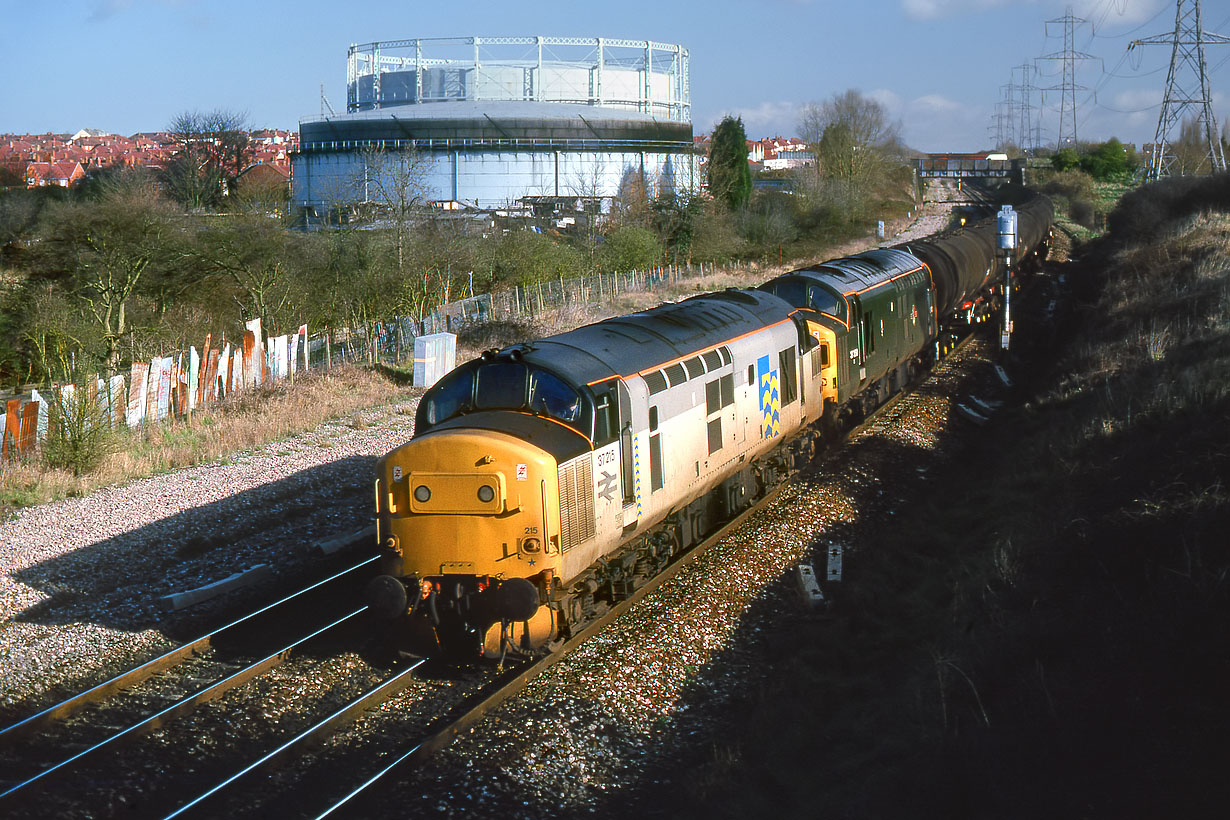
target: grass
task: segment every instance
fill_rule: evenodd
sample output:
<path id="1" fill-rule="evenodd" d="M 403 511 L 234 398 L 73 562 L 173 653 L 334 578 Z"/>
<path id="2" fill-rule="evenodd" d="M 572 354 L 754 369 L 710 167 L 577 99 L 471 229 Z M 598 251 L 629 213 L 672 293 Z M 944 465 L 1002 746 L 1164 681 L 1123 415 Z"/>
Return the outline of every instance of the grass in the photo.
<path id="1" fill-rule="evenodd" d="M 218 461 L 227 463 L 243 451 L 314 429 L 327 420 L 352 415 L 351 426 L 362 430 L 367 424 L 358 413 L 364 409 L 409 397 L 411 388 L 370 370 L 359 368 L 341 368 L 330 372 L 298 377 L 293 385 L 284 382 L 273 387 L 237 394 L 218 407 L 195 413 L 191 419 L 115 432 L 106 456 L 95 470 L 77 477 L 69 470 L 51 468 L 35 459 L 0 465 L 0 515 L 8 515 L 18 508 L 84 494 L 101 487 L 114 485 L 196 464 Z"/>
<path id="2" fill-rule="evenodd" d="M 1230 482 L 1230 212 L 1177 208 L 1143 244 L 1135 233 L 1112 235 L 1081 250 L 1087 262 L 1069 269 L 1073 317 L 1053 341 L 1037 345 L 1029 365 L 1031 399 L 947 466 L 929 471 L 927 482 L 889 522 L 874 524 L 852 560 L 835 622 L 786 619 L 790 653 L 774 659 L 763 688 L 722 718 L 722 742 L 684 765 L 696 775 L 691 787 L 657 797 L 660 812 L 714 818 L 822 813 L 827 817 L 1220 817 L 1230 793 L 1226 778 L 1230 679 Z M 1126 202 L 1123 208 L 1189 201 L 1164 189 Z M 1133 214 L 1117 212 L 1111 224 L 1134 224 Z"/>
<path id="3" fill-rule="evenodd" d="M 89 493 L 95 489 L 206 462 L 231 463 L 242 451 L 317 428 L 324 420 L 351 415 L 350 427 L 362 431 L 368 423 L 359 410 L 408 396 L 411 368 L 381 364 L 374 371 L 352 368 L 297 379 L 293 386 L 283 383 L 274 388 L 240 394 L 220 408 L 194 414 L 193 419 L 120 431 L 106 442 L 109 452 L 96 468 L 79 476 L 41 464 L 36 458 L 0 465 L 0 519 L 23 507 Z M 838 246 L 805 246 L 810 256 L 776 265 L 753 265 L 735 270 L 718 270 L 655 290 L 626 292 L 599 302 L 568 304 L 547 311 L 533 321 L 497 322 L 460 332 L 456 359 L 463 362 L 488 349 L 547 335 L 612 316 L 646 309 L 660 303 L 731 287 L 750 287 L 802 263 L 859 252 L 877 244 L 870 236 L 861 235 Z M 329 446 L 329 437 L 321 437 L 318 446 Z M 909 207 L 909 203 L 895 203 L 897 210 Z"/>

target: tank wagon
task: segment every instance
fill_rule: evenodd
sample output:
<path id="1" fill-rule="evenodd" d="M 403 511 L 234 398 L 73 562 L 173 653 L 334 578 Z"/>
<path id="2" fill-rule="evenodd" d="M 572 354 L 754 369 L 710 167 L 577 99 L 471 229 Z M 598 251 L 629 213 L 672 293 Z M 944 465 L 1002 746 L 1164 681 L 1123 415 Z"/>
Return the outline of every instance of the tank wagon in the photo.
<path id="1" fill-rule="evenodd" d="M 865 413 L 905 385 L 912 373 L 942 355 L 941 339 L 984 314 L 972 306 L 995 305 L 1008 280 L 994 253 L 996 227 L 994 218 L 952 234 L 830 261 L 778 277 L 755 289 L 735 289 L 699 296 L 485 354 L 455 369 L 422 397 L 412 440 L 378 460 L 375 488 L 381 573 L 368 588 L 369 605 L 388 621 L 400 649 L 413 654 L 446 654 L 459 660 L 544 650 L 577 630 L 810 460 L 824 436 L 837 433 L 842 416 Z M 1049 243 L 1050 201 L 1036 199 L 1022 214 L 1018 259 L 1023 267 L 1037 266 Z"/>

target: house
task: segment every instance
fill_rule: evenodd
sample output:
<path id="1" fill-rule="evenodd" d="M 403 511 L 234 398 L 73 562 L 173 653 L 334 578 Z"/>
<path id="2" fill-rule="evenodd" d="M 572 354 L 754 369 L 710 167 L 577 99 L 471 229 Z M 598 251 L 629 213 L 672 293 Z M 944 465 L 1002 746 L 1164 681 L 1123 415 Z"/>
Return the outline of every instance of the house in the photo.
<path id="1" fill-rule="evenodd" d="M 32 188 L 52 185 L 63 187 L 68 187 L 85 177 L 85 172 L 80 162 L 72 161 L 57 161 L 55 162 L 32 162 L 27 165 L 24 176 L 27 187 Z"/>

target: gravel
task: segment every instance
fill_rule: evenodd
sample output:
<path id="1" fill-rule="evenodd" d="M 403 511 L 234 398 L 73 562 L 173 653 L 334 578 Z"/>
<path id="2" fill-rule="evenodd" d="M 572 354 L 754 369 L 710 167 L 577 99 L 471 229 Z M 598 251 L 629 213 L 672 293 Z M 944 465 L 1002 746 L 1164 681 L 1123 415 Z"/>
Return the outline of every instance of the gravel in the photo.
<path id="1" fill-rule="evenodd" d="M 326 423 L 311 433 L 240 454 L 225 462 L 207 464 L 28 509 L 0 525 L 0 718 L 16 719 L 69 683 L 79 687 L 176 644 L 209 607 L 196 607 L 182 614 L 163 612 L 158 597 L 210 584 L 243 569 L 266 562 L 283 578 L 312 560 L 314 543 L 329 536 L 358 530 L 370 523 L 370 482 L 376 458 L 411 437 L 415 400 L 364 411 L 360 416 Z"/>
<path id="2" fill-rule="evenodd" d="M 373 816 L 397 816 L 398 807 L 413 803 L 426 813 L 447 815 L 463 811 L 467 817 L 517 818 L 621 816 L 639 786 L 680 787 L 689 775 L 673 765 L 697 746 L 717 748 L 723 737 L 723 717 L 736 709 L 766 674 L 760 659 L 789 649 L 789 637 L 779 626 L 790 619 L 812 617 L 789 581 L 790 570 L 801 561 L 815 562 L 818 577 L 824 577 L 823 557 L 834 543 L 850 549 L 847 565 L 855 562 L 861 529 L 893 514 L 900 493 L 912 482 L 924 481 L 930 467 L 946 457 L 950 436 L 971 434 L 974 427 L 953 414 L 954 391 L 977 383 L 980 396 L 993 397 L 995 389 L 984 343 L 975 343 L 943 362 L 926 386 L 829 455 L 820 471 L 789 484 L 774 501 L 611 626 L 548 671 L 423 768 L 393 784 L 362 811 Z"/>
<path id="3" fill-rule="evenodd" d="M 907 399 L 909 408 L 847 443 L 831 467 L 786 489 L 774 504 L 541 678 L 419 771 L 403 778 L 371 807 L 373 816 L 403 816 L 408 802 L 445 815 L 465 807 L 477 816 L 538 817 L 617 812 L 611 795 L 663 779 L 664 764 L 683 747 L 715 741 L 722 706 L 730 707 L 762 675 L 752 648 L 777 639 L 773 620 L 801 609 L 783 578 L 795 563 L 823 554 L 830 542 L 856 540 L 858 523 L 871 515 L 892 515 L 892 498 L 880 486 L 903 452 L 939 459 L 952 405 L 942 383 L 983 354 L 970 353 L 950 359 L 935 376 L 936 387 Z M 26 510 L 0 526 L 0 726 L 181 642 L 200 613 L 170 614 L 157 605 L 159 596 L 215 582 L 249 566 L 266 563 L 285 576 L 310 563 L 314 542 L 370 523 L 370 484 L 375 458 L 410 438 L 415 400 L 323 425 L 314 432 L 213 463 Z M 947 223 L 947 209 L 929 207 L 891 241 L 899 242 L 934 233 Z M 377 727 L 384 738 L 398 732 L 398 711 L 386 707 L 359 721 L 357 732 Z M 940 187 L 936 199 L 953 198 L 955 191 Z M 326 692 L 331 682 L 318 679 L 314 689 Z M 358 674 L 349 660 L 341 677 Z"/>

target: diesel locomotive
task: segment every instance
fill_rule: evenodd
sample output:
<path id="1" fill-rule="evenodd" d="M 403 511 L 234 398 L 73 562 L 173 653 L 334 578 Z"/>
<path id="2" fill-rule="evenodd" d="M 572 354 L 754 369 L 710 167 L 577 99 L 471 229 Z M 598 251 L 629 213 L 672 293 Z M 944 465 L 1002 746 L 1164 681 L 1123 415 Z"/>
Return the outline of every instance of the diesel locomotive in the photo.
<path id="1" fill-rule="evenodd" d="M 378 461 L 375 492 L 381 572 L 368 587 L 368 603 L 388 624 L 401 652 L 465 660 L 544 651 L 568 637 L 812 458 L 824 436 L 836 434 L 845 418 L 869 412 L 945 352 L 960 329 L 989 318 L 1014 280 L 995 251 L 997 228 L 993 219 L 925 240 L 836 259 L 777 277 L 756 288 L 709 293 L 485 354 L 451 371 L 421 398 L 413 438 Z M 1039 196 L 1020 208 L 1015 271 L 1039 264 L 1048 245 L 1052 213 L 1049 201 Z"/>

